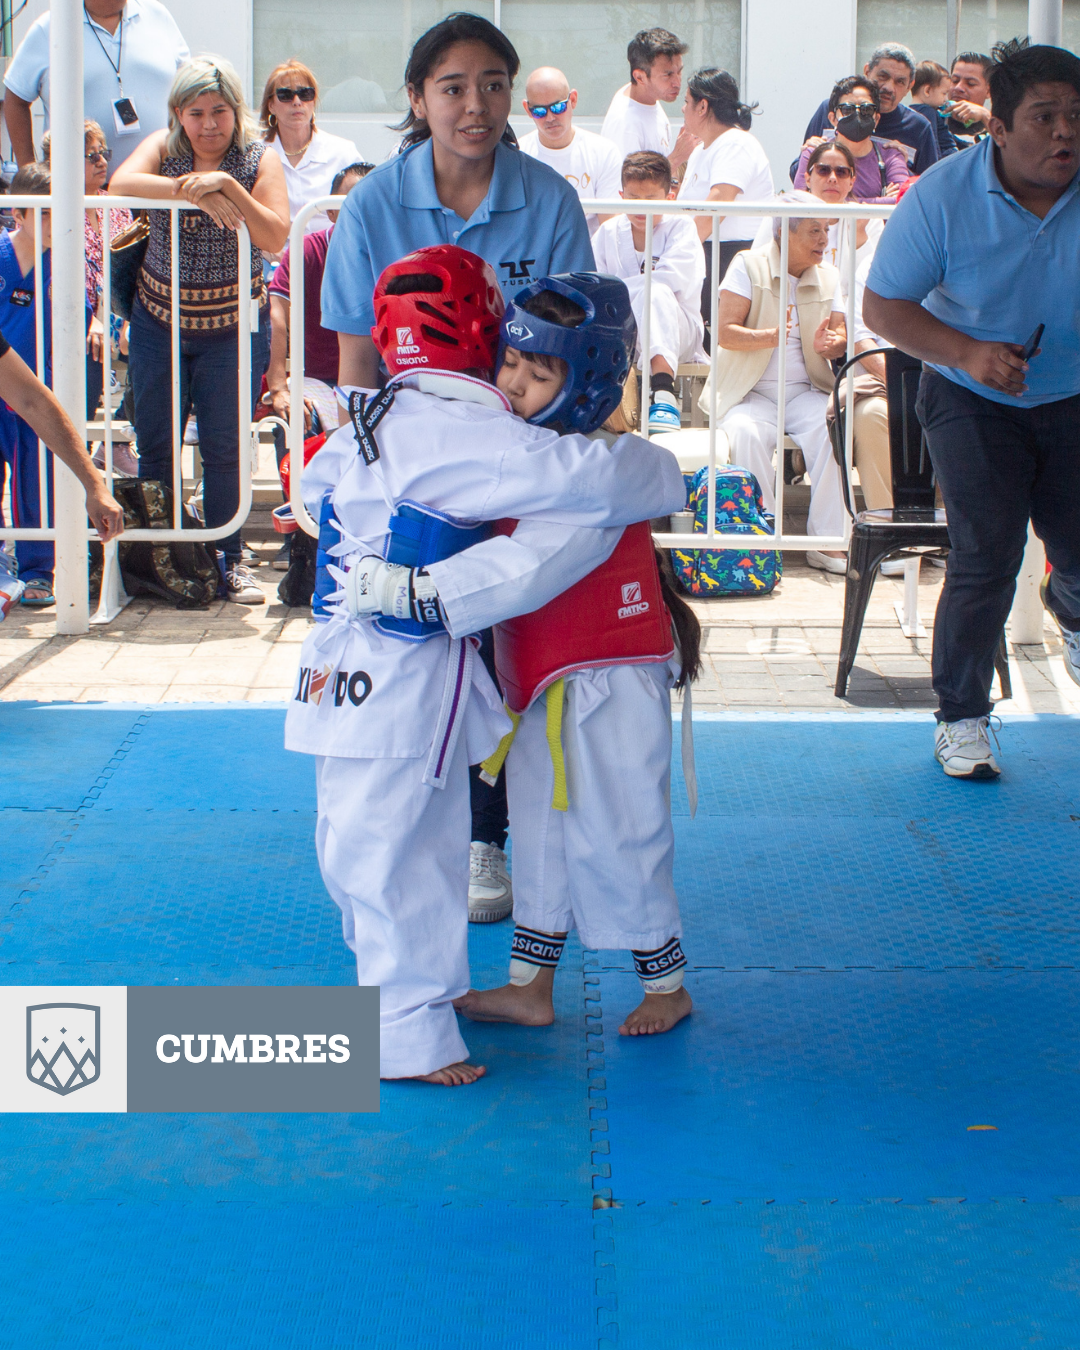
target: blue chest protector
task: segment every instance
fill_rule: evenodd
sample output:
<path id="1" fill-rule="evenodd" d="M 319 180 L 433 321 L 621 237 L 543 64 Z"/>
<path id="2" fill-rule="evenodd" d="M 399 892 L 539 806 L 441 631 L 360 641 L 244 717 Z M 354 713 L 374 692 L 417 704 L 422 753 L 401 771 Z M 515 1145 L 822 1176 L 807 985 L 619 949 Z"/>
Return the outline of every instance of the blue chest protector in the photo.
<path id="1" fill-rule="evenodd" d="M 421 568 L 450 557 L 490 537 L 492 527 L 488 521 L 473 525 L 462 524 L 443 514 L 411 503 L 403 503 L 390 518 L 383 553 L 387 562 L 413 568 Z M 328 619 L 327 597 L 337 589 L 337 584 L 327 570 L 327 550 L 339 542 L 340 534 L 335 524 L 329 493 L 324 499 L 320 519 L 313 612 L 317 622 Z M 409 641 L 423 641 L 446 631 L 442 623 L 423 623 L 417 620 L 380 617 L 375 625 L 382 633 Z"/>
<path id="2" fill-rule="evenodd" d="M 387 562 L 411 568 L 421 568 L 450 557 L 489 537 L 491 533 L 491 523 L 463 524 L 442 513 L 405 501 L 389 519 L 383 555 Z M 388 388 L 372 399 L 357 390 L 350 393 L 348 409 L 358 444 L 358 452 L 369 466 L 380 458 L 380 452 L 374 433 L 380 422 L 393 404 L 395 390 Z M 330 560 L 328 552 L 340 539 L 329 495 L 322 500 L 312 612 L 317 621 L 328 620 L 327 598 L 338 588 L 327 567 Z M 381 617 L 374 624 L 383 633 L 407 641 L 419 642 L 446 632 L 443 623 Z"/>

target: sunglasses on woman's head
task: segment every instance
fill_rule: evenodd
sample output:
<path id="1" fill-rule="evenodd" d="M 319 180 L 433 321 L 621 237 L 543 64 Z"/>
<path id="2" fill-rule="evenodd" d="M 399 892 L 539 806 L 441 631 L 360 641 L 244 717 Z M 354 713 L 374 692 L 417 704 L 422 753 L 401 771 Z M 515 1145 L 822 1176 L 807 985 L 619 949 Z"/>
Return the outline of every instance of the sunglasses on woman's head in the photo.
<path id="1" fill-rule="evenodd" d="M 107 164 L 111 161 L 111 149 L 105 148 L 93 150 L 85 154 L 85 159 L 91 163 L 95 163 L 100 160 Z"/>
<path id="2" fill-rule="evenodd" d="M 529 112 L 537 120 L 543 119 L 549 112 L 554 115 L 558 115 L 564 112 L 570 104 L 568 98 L 548 105 L 529 105 Z"/>
<path id="3" fill-rule="evenodd" d="M 838 180 L 844 180 L 854 177 L 854 171 L 848 166 L 834 166 L 817 163 L 812 167 L 811 172 L 824 180 L 834 175 Z"/>
<path id="4" fill-rule="evenodd" d="M 294 88 L 282 87 L 275 90 L 275 96 L 281 103 L 290 103 L 296 98 L 305 103 L 314 101 L 316 97 L 316 89 L 310 85 Z"/>
<path id="5" fill-rule="evenodd" d="M 848 102 L 844 102 L 837 105 L 837 110 L 842 116 L 857 115 L 870 115 L 874 114 L 878 111 L 873 104 L 869 102 L 863 102 L 856 104 Z"/>

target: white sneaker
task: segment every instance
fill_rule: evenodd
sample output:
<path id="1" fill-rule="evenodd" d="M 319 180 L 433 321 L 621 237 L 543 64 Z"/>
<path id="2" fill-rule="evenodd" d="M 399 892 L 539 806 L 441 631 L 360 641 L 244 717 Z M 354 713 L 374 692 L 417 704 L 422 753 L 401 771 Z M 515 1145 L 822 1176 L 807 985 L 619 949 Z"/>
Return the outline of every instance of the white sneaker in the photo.
<path id="1" fill-rule="evenodd" d="M 239 563 L 225 572 L 226 598 L 230 601 L 250 605 L 265 604 L 265 596 L 248 568 Z"/>
<path id="2" fill-rule="evenodd" d="M 513 901 L 511 880 L 507 871 L 506 853 L 495 845 L 474 841 L 470 845 L 469 921 L 475 923 L 495 922 L 506 918 L 512 911 Z"/>
<path id="3" fill-rule="evenodd" d="M 1066 672 L 1075 684 L 1080 685 L 1080 632 L 1072 632 L 1064 628 L 1048 602 L 1048 590 L 1050 574 L 1045 574 L 1040 585 L 1040 597 L 1044 607 L 1054 621 L 1063 642 L 1063 658 Z"/>
<path id="4" fill-rule="evenodd" d="M 950 723 L 938 722 L 935 734 L 935 756 L 948 776 L 971 779 L 990 779 L 998 777 L 1001 771 L 994 757 L 989 740 L 990 716 L 958 720 Z"/>
<path id="5" fill-rule="evenodd" d="M 904 575 L 906 558 L 892 558 L 885 561 L 880 564 L 879 571 L 884 576 L 900 576 Z"/>
<path id="6" fill-rule="evenodd" d="M 847 557 L 837 558 L 816 550 L 806 550 L 806 563 L 812 568 L 836 574 L 845 574 L 847 570 Z"/>

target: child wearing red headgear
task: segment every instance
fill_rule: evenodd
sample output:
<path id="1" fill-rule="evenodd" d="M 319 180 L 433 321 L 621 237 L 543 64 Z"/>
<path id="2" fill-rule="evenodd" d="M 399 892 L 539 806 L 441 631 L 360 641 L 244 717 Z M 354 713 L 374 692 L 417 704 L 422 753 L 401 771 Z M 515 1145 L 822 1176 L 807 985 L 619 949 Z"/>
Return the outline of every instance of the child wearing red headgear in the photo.
<path id="1" fill-rule="evenodd" d="M 549 589 L 539 603 L 593 569 L 613 548 L 623 525 L 682 507 L 685 489 L 674 457 L 631 436 L 606 443 L 529 425 L 514 416 L 508 401 L 491 383 L 503 304 L 493 272 L 481 259 L 451 245 L 419 250 L 385 270 L 376 287 L 373 338 L 391 375 L 384 390 L 339 390 L 351 418 L 312 460 L 302 479 L 305 502 L 321 522 L 320 621 L 305 643 L 286 723 L 286 747 L 315 755 L 318 797 L 317 850 L 326 887 L 342 911 L 345 940 L 356 955 L 359 983 L 381 987 L 381 1073 L 384 1078 L 412 1077 L 450 1086 L 474 1081 L 485 1070 L 469 1063 L 452 1004 L 468 990 L 467 931 L 469 808 L 467 765 L 485 759 L 510 727 L 500 699 L 467 634 L 536 605 L 530 589 L 543 569 Z M 488 535 L 491 522 L 508 517 L 522 521 L 515 537 L 493 540 L 467 584 L 436 590 L 428 569 Z"/>

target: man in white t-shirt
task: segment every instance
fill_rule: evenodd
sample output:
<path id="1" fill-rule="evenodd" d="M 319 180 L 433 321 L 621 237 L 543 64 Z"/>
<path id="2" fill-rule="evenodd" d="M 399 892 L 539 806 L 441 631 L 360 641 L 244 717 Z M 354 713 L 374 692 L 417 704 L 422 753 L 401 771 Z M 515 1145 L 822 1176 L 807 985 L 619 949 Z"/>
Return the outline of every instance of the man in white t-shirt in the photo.
<path id="1" fill-rule="evenodd" d="M 828 237 L 825 222 L 813 219 L 790 220 L 788 274 L 784 287 L 779 274 L 779 248 L 775 239 L 767 249 L 736 253 L 720 286 L 717 340 L 721 349 L 716 406 L 719 423 L 730 445 L 729 461 L 755 473 L 769 510 L 774 502 L 774 474 L 779 386 L 779 342 L 785 342 L 785 431 L 802 450 L 812 484 L 807 532 L 812 535 L 842 535 L 845 515 L 839 476 L 826 423 L 826 411 L 833 382 L 829 360 L 843 356 L 847 342 L 838 272 L 822 261 Z M 846 571 L 846 555 L 838 550 L 808 551 L 807 560 L 812 567 L 841 574 Z M 786 293 L 786 315 L 781 318 L 778 286 Z M 703 408 L 709 407 L 709 387 L 700 400 Z"/>
<path id="2" fill-rule="evenodd" d="M 590 235 L 609 217 L 589 211 L 586 203 L 591 199 L 615 197 L 619 193 L 622 156 L 618 147 L 603 137 L 573 125 L 573 113 L 578 101 L 578 91 L 571 88 L 563 72 L 553 67 L 541 67 L 531 73 L 526 83 L 523 106 L 535 123 L 535 129 L 520 140 L 520 150 L 555 169 L 572 185 L 583 204 Z"/>
<path id="3" fill-rule="evenodd" d="M 650 389 L 649 433 L 678 430 L 681 422 L 673 382 L 681 361 L 703 360 L 700 297 L 705 271 L 704 259 L 693 220 L 688 216 L 653 216 L 652 258 L 653 266 L 649 311 Z M 622 278 L 627 285 L 639 335 L 638 365 L 641 364 L 640 342 L 644 329 L 644 276 L 646 216 L 616 215 L 603 224 L 592 241 L 597 270 Z M 650 151 L 633 153 L 623 162 L 621 196 L 633 200 L 663 200 L 673 198 L 670 163 L 662 156 Z"/>
<path id="4" fill-rule="evenodd" d="M 111 153 L 111 165 L 114 169 L 151 133 L 168 126 L 168 94 L 178 68 L 190 55 L 187 45 L 168 8 L 156 0 L 86 0 L 82 20 L 84 116 L 99 122 Z M 31 105 L 40 97 L 45 109 L 47 127 L 50 99 L 49 66 L 50 13 L 46 12 L 33 22 L 5 72 L 4 114 L 14 156 L 20 165 L 35 160 Z"/>
<path id="5" fill-rule="evenodd" d="M 628 45 L 627 54 L 630 67 L 630 82 L 614 95 L 600 133 L 619 147 L 622 157 L 640 151 L 650 150 L 666 156 L 674 170 L 678 170 L 686 161 L 697 143 L 696 138 L 683 128 L 675 138 L 667 116 L 660 104 L 678 100 L 682 82 L 683 58 L 689 47 L 667 30 L 656 28 L 639 32 Z"/>

